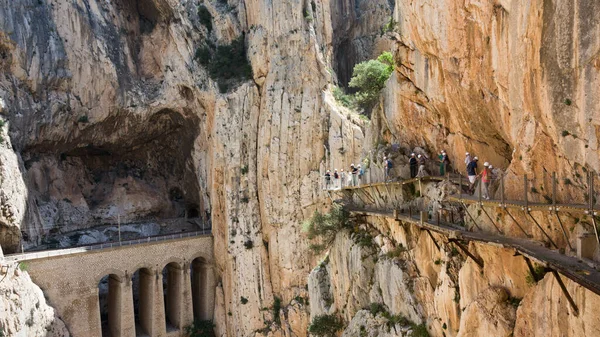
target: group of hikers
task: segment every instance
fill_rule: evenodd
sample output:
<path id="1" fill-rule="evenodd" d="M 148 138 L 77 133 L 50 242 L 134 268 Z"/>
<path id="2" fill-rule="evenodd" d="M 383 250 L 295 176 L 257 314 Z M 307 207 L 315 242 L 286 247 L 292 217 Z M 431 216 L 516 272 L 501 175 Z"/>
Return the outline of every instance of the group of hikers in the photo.
<path id="1" fill-rule="evenodd" d="M 360 164 L 355 165 L 351 163 L 350 168 L 347 175 L 343 168 L 339 173 L 335 168 L 333 175 L 330 170 L 327 170 L 325 176 L 325 184 L 327 190 L 332 187 L 332 178 L 335 183 L 334 187 L 335 186 L 344 187 L 347 182 L 349 186 L 359 186 L 359 181 L 362 182 L 364 171 Z"/>
<path id="2" fill-rule="evenodd" d="M 479 160 L 477 156 L 472 157 L 468 151 L 465 156 L 464 162 L 469 183 L 469 193 L 474 194 L 476 181 L 481 176 L 481 193 L 483 198 L 489 201 L 490 197 L 489 187 L 492 181 L 496 179 L 493 170 L 493 166 L 487 162 L 484 163 L 481 171 L 478 170 L 478 162 Z M 345 186 L 358 186 L 362 181 L 365 173 L 360 163 L 356 165 L 351 164 L 348 173 L 341 169 L 340 173 L 336 168 L 333 173 L 328 169 L 325 174 L 325 187 L 328 189 L 337 187 L 342 188 Z M 426 169 L 426 165 L 429 158 L 424 154 L 419 154 L 411 153 L 409 158 L 410 178 L 422 178 L 429 175 Z M 450 160 L 445 150 L 438 153 L 439 175 L 443 176 L 451 170 Z M 383 156 L 383 165 L 386 182 L 390 180 L 393 167 L 393 161 L 387 156 Z"/>

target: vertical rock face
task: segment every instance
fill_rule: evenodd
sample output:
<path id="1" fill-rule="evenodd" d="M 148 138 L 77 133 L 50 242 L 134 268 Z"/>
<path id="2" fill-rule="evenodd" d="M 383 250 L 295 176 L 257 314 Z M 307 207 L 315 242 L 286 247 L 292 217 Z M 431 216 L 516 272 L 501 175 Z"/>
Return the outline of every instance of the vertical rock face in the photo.
<path id="1" fill-rule="evenodd" d="M 545 184 L 542 173 L 556 171 L 560 177 L 576 181 L 582 173 L 581 166 L 598 171 L 597 110 L 598 53 L 597 32 L 600 22 L 589 14 L 598 10 L 599 3 L 580 1 L 565 2 L 561 1 L 429 1 L 419 2 L 397 0 L 393 17 L 398 23 L 390 37 L 395 41 L 394 46 L 398 72 L 390 81 L 384 95 L 380 112 L 393 141 L 429 147 L 432 151 L 446 149 L 455 163 L 460 163 L 466 150 L 509 171 L 509 176 L 528 174 L 536 184 Z M 559 184 L 559 190 L 566 198 L 580 196 L 572 185 Z M 507 184 L 510 193 L 518 193 L 519 179 Z"/>
<path id="2" fill-rule="evenodd" d="M 114 222 L 158 217 L 167 218 L 193 213 L 212 222 L 219 284 L 215 314 L 216 331 L 221 335 L 245 336 L 270 330 L 302 336 L 308 323 L 306 277 L 315 259 L 307 252 L 299 223 L 327 200 L 320 190 L 320 178 L 326 164 L 347 166 L 361 154 L 362 123 L 335 105 L 327 89 L 331 79 L 329 55 L 332 38 L 330 3 L 251 1 L 205 1 L 203 5 L 210 14 L 210 25 L 198 15 L 197 1 L 150 0 L 86 1 L 74 2 L 30 0 L 17 3 L 0 1 L 0 96 L 12 148 L 7 145 L 1 167 L 13 170 L 14 179 L 4 180 L 3 199 L 7 204 L 6 222 L 2 219 L 2 247 L 8 254 L 18 250 L 19 235 L 27 247 L 45 243 L 48 235 Z M 217 84 L 195 57 L 202 46 L 226 45 L 242 35 L 252 68 L 252 78 L 230 87 L 228 93 L 220 93 Z"/>

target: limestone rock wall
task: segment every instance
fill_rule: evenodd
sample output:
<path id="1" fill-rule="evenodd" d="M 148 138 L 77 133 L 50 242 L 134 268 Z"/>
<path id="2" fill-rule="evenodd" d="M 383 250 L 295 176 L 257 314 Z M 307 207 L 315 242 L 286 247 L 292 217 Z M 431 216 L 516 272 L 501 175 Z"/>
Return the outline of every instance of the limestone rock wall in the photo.
<path id="1" fill-rule="evenodd" d="M 423 323 L 431 336 L 529 336 L 543 334 L 550 336 L 577 336 L 597 328 L 598 321 L 592 308 L 599 297 L 563 277 L 569 292 L 579 306 L 579 315 L 573 312 L 552 274 L 548 272 L 539 283 L 532 282 L 523 257 L 513 255 L 512 251 L 495 246 L 470 243 L 468 249 L 483 260 L 484 268 L 481 268 L 444 237 L 434 233 L 433 237 L 440 246 L 439 250 L 430 236 L 414 226 L 379 217 L 370 216 L 356 224 L 353 229 L 343 231 L 338 234 L 326 259 L 310 273 L 308 280 L 312 319 L 320 315 L 336 315 L 344 320 L 343 337 L 359 333 L 366 336 L 374 336 L 380 333 L 391 336 L 404 336 Z"/>
<path id="2" fill-rule="evenodd" d="M 0 96 L 13 149 L 7 149 L 20 173 L 27 192 L 10 203 L 18 220 L 9 230 L 33 245 L 44 244 L 47 235 L 114 222 L 157 217 L 180 217 L 193 212 L 213 224 L 217 279 L 215 319 L 219 336 L 246 336 L 254 333 L 305 336 L 308 323 L 306 277 L 314 261 L 300 227 L 302 220 L 328 203 L 319 183 L 325 169 L 337 164 L 344 168 L 359 159 L 363 139 L 364 121 L 336 105 L 330 95 L 332 30 L 330 2 L 217 1 L 203 1 L 212 18 L 212 31 L 198 18 L 198 1 L 159 0 L 77 1 L 29 0 L 20 2 L 0 1 Z M 224 94 L 194 57 L 198 48 L 207 44 L 226 45 L 240 36 L 244 38 L 253 75 Z M 3 237 L 2 246 L 10 254 L 18 247 Z"/>
<path id="3" fill-rule="evenodd" d="M 45 299 L 41 289 L 32 282 L 27 272 L 20 269 L 26 269 L 26 267 L 21 267 L 17 264 L 0 264 L 0 332 L 5 336 L 23 337 L 36 336 L 61 337 L 69 337 L 70 334 L 65 325 L 58 317 L 54 309 L 49 305 Z"/>
<path id="4" fill-rule="evenodd" d="M 598 34 L 599 20 L 592 14 L 598 10 L 599 3 L 586 1 L 438 1 L 420 1 L 398 0 L 394 9 L 394 18 L 397 24 L 385 44 L 394 51 L 397 62 L 397 71 L 389 81 L 376 116 L 378 127 L 374 135 L 391 143 L 399 143 L 409 151 L 415 146 L 423 146 L 435 153 L 445 148 L 453 162 L 461 169 L 465 151 L 470 152 L 508 172 L 507 191 L 509 195 L 522 195 L 522 176 L 527 173 L 535 185 L 542 184 L 550 172 L 557 172 L 560 180 L 559 191 L 564 200 L 582 200 L 584 183 L 561 184 L 566 177 L 573 183 L 585 174 L 580 167 L 599 172 L 597 131 L 598 121 Z"/>

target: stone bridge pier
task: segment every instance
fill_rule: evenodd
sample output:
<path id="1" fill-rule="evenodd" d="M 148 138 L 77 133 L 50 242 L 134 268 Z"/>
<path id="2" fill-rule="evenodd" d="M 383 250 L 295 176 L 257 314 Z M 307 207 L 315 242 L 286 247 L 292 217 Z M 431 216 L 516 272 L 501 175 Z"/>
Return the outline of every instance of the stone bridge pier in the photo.
<path id="1" fill-rule="evenodd" d="M 185 336 L 185 328 L 197 320 L 211 320 L 214 306 L 214 292 L 216 285 L 213 264 L 212 236 L 198 236 L 189 238 L 82 252 L 67 255 L 27 260 L 30 275 L 35 283 L 40 286 L 74 337 L 86 337 Z"/>

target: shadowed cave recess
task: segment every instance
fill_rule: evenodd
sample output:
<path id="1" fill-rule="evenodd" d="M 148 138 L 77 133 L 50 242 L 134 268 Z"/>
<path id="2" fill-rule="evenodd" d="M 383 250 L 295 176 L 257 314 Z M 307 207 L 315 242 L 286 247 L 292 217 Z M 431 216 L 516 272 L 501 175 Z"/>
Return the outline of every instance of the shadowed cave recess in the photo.
<path id="1" fill-rule="evenodd" d="M 199 204 L 200 190 L 196 176 L 192 156 L 193 145 L 198 133 L 198 123 L 195 117 L 186 117 L 175 111 L 164 108 L 145 119 L 124 114 L 110 117 L 89 129 L 84 129 L 80 137 L 72 142 L 61 144 L 47 142 L 26 148 L 22 154 L 29 193 L 29 206 L 22 232 L 25 249 L 40 248 L 59 248 L 119 240 L 119 223 L 121 240 L 198 230 L 201 218 L 206 219 L 206 214 Z"/>

